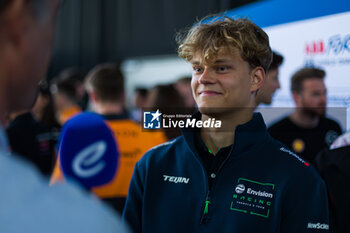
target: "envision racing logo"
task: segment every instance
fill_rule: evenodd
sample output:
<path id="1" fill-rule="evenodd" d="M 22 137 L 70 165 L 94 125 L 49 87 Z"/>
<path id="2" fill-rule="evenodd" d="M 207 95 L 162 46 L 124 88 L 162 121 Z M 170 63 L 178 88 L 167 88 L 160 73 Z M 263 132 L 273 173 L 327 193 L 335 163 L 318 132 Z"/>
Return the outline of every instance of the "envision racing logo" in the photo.
<path id="1" fill-rule="evenodd" d="M 250 188 L 247 189 L 247 194 L 251 194 L 256 196 L 267 197 L 271 198 L 274 196 L 272 195 L 274 194 L 263 191 L 256 191 Z"/>
<path id="2" fill-rule="evenodd" d="M 264 197 L 273 198 L 273 194 L 271 193 L 270 193 L 263 191 L 259 190 L 257 191 L 250 188 L 247 189 L 247 194 L 255 195 L 256 196 L 260 196 Z M 245 190 L 245 186 L 242 184 L 238 184 L 235 189 L 235 192 L 239 194 L 242 194 Z"/>
<path id="3" fill-rule="evenodd" d="M 242 184 L 241 184 L 237 185 L 237 187 L 235 189 L 236 193 L 240 194 L 244 192 L 245 190 L 245 186 Z"/>
<path id="4" fill-rule="evenodd" d="M 232 197 L 232 201 L 230 206 L 230 210 L 247 214 L 249 214 L 267 218 L 269 217 L 273 202 L 273 196 L 274 196 L 273 192 L 275 188 L 275 185 L 271 183 L 263 183 L 243 178 L 239 178 L 237 181 L 237 184 L 234 189 L 235 191 Z"/>

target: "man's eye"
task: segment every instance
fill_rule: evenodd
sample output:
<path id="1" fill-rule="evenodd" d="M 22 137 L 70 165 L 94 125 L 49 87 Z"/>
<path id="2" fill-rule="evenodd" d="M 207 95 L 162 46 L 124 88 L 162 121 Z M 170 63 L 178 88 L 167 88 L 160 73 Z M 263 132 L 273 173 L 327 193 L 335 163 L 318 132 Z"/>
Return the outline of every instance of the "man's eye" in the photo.
<path id="1" fill-rule="evenodd" d="M 312 93 L 311 96 L 316 97 L 318 97 L 322 95 L 321 93 Z"/>
<path id="2" fill-rule="evenodd" d="M 222 67 L 218 67 L 217 69 L 219 72 L 223 72 L 228 70 L 228 67 L 224 66 L 220 66 Z"/>
<path id="3" fill-rule="evenodd" d="M 200 67 L 193 67 L 193 71 L 198 73 L 202 71 L 202 68 Z"/>

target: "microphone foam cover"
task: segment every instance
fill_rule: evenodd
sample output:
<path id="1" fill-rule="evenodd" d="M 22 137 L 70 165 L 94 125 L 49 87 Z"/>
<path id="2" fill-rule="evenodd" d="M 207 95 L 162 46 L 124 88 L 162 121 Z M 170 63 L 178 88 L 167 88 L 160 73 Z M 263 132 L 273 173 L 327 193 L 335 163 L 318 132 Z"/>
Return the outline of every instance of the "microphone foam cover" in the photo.
<path id="1" fill-rule="evenodd" d="M 113 133 L 100 115 L 88 112 L 84 112 L 72 118 L 64 125 L 60 135 L 59 154 L 61 167 L 65 177 L 75 179 L 87 189 L 105 184 L 111 181 L 114 177 L 117 171 L 119 153 Z"/>

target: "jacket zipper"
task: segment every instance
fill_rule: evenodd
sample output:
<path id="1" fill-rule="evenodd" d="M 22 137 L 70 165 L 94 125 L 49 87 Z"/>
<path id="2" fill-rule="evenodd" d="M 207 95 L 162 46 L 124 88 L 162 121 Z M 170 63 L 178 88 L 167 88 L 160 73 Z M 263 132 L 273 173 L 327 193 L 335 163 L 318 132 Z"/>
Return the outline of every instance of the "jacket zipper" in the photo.
<path id="1" fill-rule="evenodd" d="M 207 193 L 206 197 L 204 210 L 201 218 L 200 224 L 206 224 L 208 222 L 209 218 L 208 214 L 209 212 L 209 206 L 211 203 L 210 198 L 211 200 L 211 193 L 210 189 Z"/>
<path id="2" fill-rule="evenodd" d="M 204 209 L 200 222 L 200 224 L 206 224 L 210 219 L 208 214 L 209 212 L 209 206 L 211 203 L 211 196 L 212 194 L 211 190 L 212 186 L 211 188 L 208 188 L 208 193 L 207 191 L 206 199 L 204 205 L 205 205 Z M 227 161 L 231 155 L 231 154 L 233 150 L 233 146 L 232 146 L 229 152 L 229 154 L 222 163 L 216 172 L 216 174 L 217 176 L 219 172 Z M 207 175 L 206 171 L 204 171 L 205 174 L 207 179 L 208 187 L 209 187 L 209 178 Z M 204 169 L 203 167 L 202 165 L 202 169 Z M 211 185 L 213 186 L 213 184 Z"/>

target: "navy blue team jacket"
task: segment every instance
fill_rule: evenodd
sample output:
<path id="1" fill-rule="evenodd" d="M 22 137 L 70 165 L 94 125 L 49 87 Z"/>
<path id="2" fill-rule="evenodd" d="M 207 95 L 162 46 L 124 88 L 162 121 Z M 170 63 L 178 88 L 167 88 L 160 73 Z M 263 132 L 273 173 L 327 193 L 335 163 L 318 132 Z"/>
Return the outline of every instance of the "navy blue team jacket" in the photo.
<path id="1" fill-rule="evenodd" d="M 170 142 L 163 144 L 148 151 L 136 165 L 131 182 L 123 217 L 128 222 L 135 233 L 219 233 L 278 233 L 328 232 L 328 218 L 327 195 L 325 185 L 315 170 L 311 166 L 271 137 L 266 130 L 264 122 L 260 114 L 254 114 L 253 120 L 236 128 L 234 144 L 229 156 L 222 164 L 217 174 L 207 175 L 194 144 L 195 130 L 186 130 L 182 136 Z M 214 179 L 211 190 L 209 190 L 208 179 Z"/>

